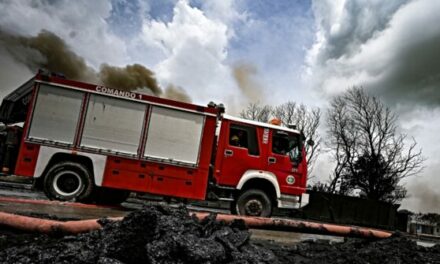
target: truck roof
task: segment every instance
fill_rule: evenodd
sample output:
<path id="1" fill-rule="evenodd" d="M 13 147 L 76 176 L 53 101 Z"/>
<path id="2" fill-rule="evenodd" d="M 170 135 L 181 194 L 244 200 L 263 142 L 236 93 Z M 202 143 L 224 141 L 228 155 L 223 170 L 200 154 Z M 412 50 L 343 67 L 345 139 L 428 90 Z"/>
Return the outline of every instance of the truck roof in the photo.
<path id="1" fill-rule="evenodd" d="M 230 115 L 224 114 L 223 117 L 223 119 L 225 119 L 234 121 L 238 122 L 252 125 L 257 126 L 269 128 L 277 130 L 280 130 L 293 133 L 300 134 L 300 131 L 298 130 L 292 129 L 285 127 L 274 125 L 262 122 L 236 117 Z"/>
<path id="2" fill-rule="evenodd" d="M 184 110 L 191 110 L 197 112 L 203 113 L 206 115 L 217 115 L 219 110 L 217 108 L 178 101 L 151 95 L 129 91 L 120 90 L 116 88 L 108 87 L 101 85 L 66 79 L 55 76 L 46 76 L 40 73 L 35 76 L 35 81 L 41 83 L 49 84 L 49 85 L 53 84 L 61 87 L 87 91 L 91 93 L 101 94 L 106 96 L 115 97 L 127 100 L 149 103 L 150 104 L 161 105 L 166 107 L 177 108 Z"/>

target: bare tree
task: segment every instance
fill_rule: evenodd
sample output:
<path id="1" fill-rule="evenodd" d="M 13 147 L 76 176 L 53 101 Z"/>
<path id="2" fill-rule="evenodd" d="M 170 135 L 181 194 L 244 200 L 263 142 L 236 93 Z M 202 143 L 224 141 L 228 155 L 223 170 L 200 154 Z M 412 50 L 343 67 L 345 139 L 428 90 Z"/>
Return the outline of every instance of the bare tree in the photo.
<path id="1" fill-rule="evenodd" d="M 245 110 L 242 110 L 241 114 L 240 112 L 240 117 L 251 120 L 254 120 L 262 122 L 268 122 L 271 116 L 272 108 L 271 106 L 267 105 L 261 105 L 257 102 L 255 103 L 250 103 Z"/>
<path id="2" fill-rule="evenodd" d="M 329 186 L 329 192 L 335 192 L 337 188 L 340 194 L 347 194 L 348 190 L 346 185 L 342 178 L 347 169 L 348 165 L 353 161 L 353 154 L 355 151 L 355 145 L 353 139 L 356 139 L 358 130 L 353 129 L 354 125 L 353 120 L 348 116 L 348 112 L 346 110 L 346 103 L 343 97 L 336 97 L 331 102 L 330 109 L 327 118 L 327 125 L 330 136 L 326 139 L 328 144 L 333 151 L 333 158 L 336 163 Z"/>
<path id="3" fill-rule="evenodd" d="M 327 118 L 329 145 L 331 147 L 336 164 L 330 184 L 330 189 L 334 192 L 337 188 L 343 193 L 349 193 L 355 190 L 359 190 L 369 198 L 393 203 L 402 200 L 406 195 L 406 189 L 399 183 L 403 178 L 418 174 L 422 169 L 424 159 L 420 150 L 416 150 L 417 144 L 414 139 L 407 145 L 408 140 L 406 135 L 397 132 L 397 116 L 376 97 L 367 95 L 363 89 L 354 87 L 342 95 L 334 98 L 331 102 Z"/>
<path id="4" fill-rule="evenodd" d="M 273 108 L 272 114 L 274 117 L 279 118 L 284 126 L 295 125 L 297 129 L 301 131 L 305 135 L 307 139 L 312 139 L 314 142 L 313 146 L 308 144 L 305 145 L 307 156 L 308 169 L 309 175 L 312 170 L 317 158 L 320 151 L 321 143 L 321 139 L 317 129 L 318 129 L 320 122 L 321 112 L 319 108 L 315 108 L 309 109 L 303 104 L 297 104 L 291 101 L 285 103 L 280 105 Z"/>
<path id="5" fill-rule="evenodd" d="M 304 133 L 307 139 L 313 139 L 315 144 L 313 146 L 305 144 L 307 156 L 308 169 L 309 175 L 312 170 L 319 153 L 320 153 L 321 139 L 317 129 L 320 123 L 321 112 L 319 108 L 309 109 L 304 105 L 290 101 L 275 107 L 264 105 L 263 106 L 256 103 L 249 104 L 246 109 L 241 112 L 240 116 L 247 119 L 263 122 L 267 122 L 274 117 L 279 118 L 284 126 L 295 125 L 297 129 Z"/>

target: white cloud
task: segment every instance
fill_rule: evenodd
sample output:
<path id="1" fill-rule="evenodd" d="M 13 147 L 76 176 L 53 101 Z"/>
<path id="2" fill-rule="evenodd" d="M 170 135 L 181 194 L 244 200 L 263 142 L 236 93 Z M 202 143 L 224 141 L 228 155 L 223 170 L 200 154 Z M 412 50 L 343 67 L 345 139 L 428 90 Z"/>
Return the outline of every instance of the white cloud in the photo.
<path id="1" fill-rule="evenodd" d="M 358 53 L 364 43 L 373 38 L 388 26 L 389 21 L 397 10 L 402 7 L 406 1 L 397 0 L 393 1 L 376 1 L 353 0 L 352 1 L 340 0 L 336 1 L 324 0 L 322 1 L 313 1 L 313 8 L 316 20 L 317 34 L 315 46 L 309 62 L 320 65 L 325 64 L 328 60 L 351 56 Z"/>
<path id="2" fill-rule="evenodd" d="M 227 33 L 228 37 L 235 37 L 234 23 L 241 22 L 248 22 L 248 15 L 245 10 L 242 14 L 237 10 L 236 1 L 230 0 L 224 0 L 220 1 L 214 0 L 207 0 L 202 2 L 202 10 L 208 18 L 220 21 L 226 25 L 227 25 Z"/>
<path id="3" fill-rule="evenodd" d="M 174 7 L 172 20 L 168 22 L 157 21 L 153 20 L 144 22 L 143 31 L 144 41 L 150 45 L 152 41 L 156 46 L 160 48 L 165 57 L 155 68 L 158 79 L 163 83 L 171 83 L 182 87 L 189 92 L 196 102 L 205 104 L 214 99 L 219 98 L 224 100 L 234 92 L 235 85 L 232 80 L 230 69 L 225 63 L 228 41 L 227 26 L 219 20 L 215 19 L 210 19 L 200 10 L 191 6 L 185 1 L 179 1 Z"/>
<path id="4" fill-rule="evenodd" d="M 440 35 L 440 27 L 436 26 L 440 9 L 440 2 L 435 1 L 419 0 L 405 4 L 401 1 L 374 2 L 354 1 L 343 2 L 342 8 L 338 6 L 343 12 L 332 19 L 327 17 L 334 12 L 324 12 L 323 1 L 317 1 L 315 5 L 315 15 L 318 22 L 315 45 L 308 52 L 307 68 L 308 78 L 313 83 L 315 88 L 322 90 L 327 94 L 336 93 L 353 85 L 361 85 L 378 93 L 385 96 L 390 101 L 409 99 L 426 103 L 440 97 L 436 92 L 431 92 L 432 86 L 439 85 L 440 81 L 437 73 L 440 66 L 437 45 Z M 415 92 L 415 87 L 424 91 L 424 93 Z M 337 25 L 347 25 L 343 27 Z"/>

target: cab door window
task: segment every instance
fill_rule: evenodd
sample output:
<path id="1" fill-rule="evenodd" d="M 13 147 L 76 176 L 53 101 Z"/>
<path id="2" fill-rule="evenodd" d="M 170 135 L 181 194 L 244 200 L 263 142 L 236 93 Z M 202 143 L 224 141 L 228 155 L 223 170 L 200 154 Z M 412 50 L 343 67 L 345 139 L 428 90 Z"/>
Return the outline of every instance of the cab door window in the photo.
<path id="1" fill-rule="evenodd" d="M 235 124 L 231 124 L 229 134 L 229 145 L 231 146 L 248 149 L 248 153 L 251 155 L 259 155 L 259 149 L 257 137 L 256 128 L 254 127 L 246 126 Z"/>
<path id="2" fill-rule="evenodd" d="M 284 155 L 288 153 L 288 150 L 289 140 L 287 136 L 288 135 L 280 135 L 276 133 L 274 133 L 272 141 L 273 142 L 272 147 L 272 152 L 276 154 Z"/>
<path id="3" fill-rule="evenodd" d="M 299 136 L 294 134 L 283 131 L 274 131 L 272 138 L 272 153 L 282 155 L 287 155 L 289 156 L 291 161 L 294 162 L 298 160 L 299 156 Z"/>

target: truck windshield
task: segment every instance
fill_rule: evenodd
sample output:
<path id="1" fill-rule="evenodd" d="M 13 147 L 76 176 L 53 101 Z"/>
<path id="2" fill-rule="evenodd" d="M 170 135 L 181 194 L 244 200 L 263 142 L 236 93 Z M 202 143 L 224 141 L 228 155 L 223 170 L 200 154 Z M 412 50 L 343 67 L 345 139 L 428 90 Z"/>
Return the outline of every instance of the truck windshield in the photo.
<path id="1" fill-rule="evenodd" d="M 273 135 L 272 144 L 272 152 L 278 154 L 285 155 L 289 155 L 290 158 L 292 162 L 298 162 L 298 161 L 300 157 L 299 142 L 300 138 L 299 135 L 282 131 L 274 131 Z"/>

